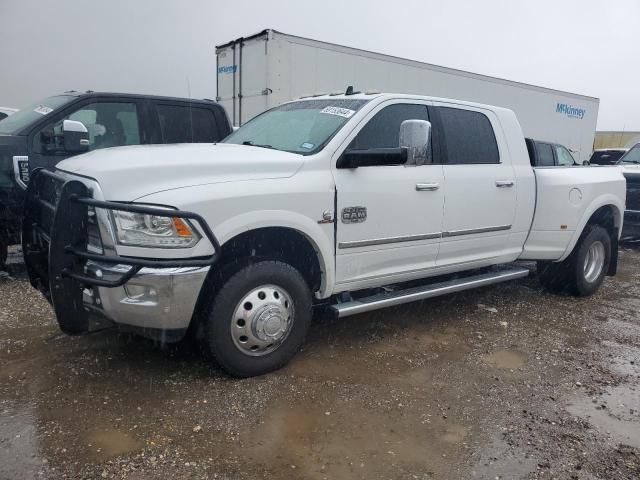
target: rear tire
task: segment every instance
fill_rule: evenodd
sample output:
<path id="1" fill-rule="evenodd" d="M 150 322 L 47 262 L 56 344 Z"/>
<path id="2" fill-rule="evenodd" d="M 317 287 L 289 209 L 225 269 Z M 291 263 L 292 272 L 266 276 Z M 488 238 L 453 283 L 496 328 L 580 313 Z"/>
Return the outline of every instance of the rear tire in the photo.
<path id="1" fill-rule="evenodd" d="M 310 290 L 302 275 L 293 267 L 283 262 L 266 260 L 247 265 L 228 276 L 216 294 L 206 320 L 206 342 L 211 353 L 220 366 L 232 376 L 245 377 L 261 375 L 282 367 L 294 356 L 304 342 L 312 318 L 312 298 Z"/>
<path id="2" fill-rule="evenodd" d="M 602 283 L 608 271 L 611 260 L 611 252 L 612 244 L 610 236 L 606 229 L 598 225 L 587 225 L 571 255 L 562 262 L 557 263 L 549 262 L 538 262 L 538 277 L 544 288 L 553 293 L 568 292 L 576 296 L 589 296 L 596 292 Z"/>

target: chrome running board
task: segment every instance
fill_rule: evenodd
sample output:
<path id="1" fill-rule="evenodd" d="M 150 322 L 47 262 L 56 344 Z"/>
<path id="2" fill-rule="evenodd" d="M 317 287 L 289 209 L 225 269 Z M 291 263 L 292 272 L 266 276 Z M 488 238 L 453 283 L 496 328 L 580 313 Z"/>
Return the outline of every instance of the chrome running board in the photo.
<path id="1" fill-rule="evenodd" d="M 521 278 L 528 276 L 530 272 L 528 269 L 514 266 L 509 268 L 487 273 L 472 275 L 467 277 L 444 281 L 427 285 L 375 295 L 332 305 L 329 308 L 340 318 L 406 303 L 435 297 Z"/>

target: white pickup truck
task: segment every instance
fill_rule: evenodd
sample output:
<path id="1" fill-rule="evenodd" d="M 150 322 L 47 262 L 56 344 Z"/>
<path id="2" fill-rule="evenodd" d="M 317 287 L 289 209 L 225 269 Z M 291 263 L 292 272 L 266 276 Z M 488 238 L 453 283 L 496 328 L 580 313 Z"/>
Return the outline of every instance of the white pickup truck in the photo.
<path id="1" fill-rule="evenodd" d="M 86 333 L 100 317 L 115 325 L 168 341 L 178 341 L 189 329 L 200 334 L 219 364 L 235 377 L 257 375 L 282 367 L 302 345 L 316 304 L 328 307 L 340 317 L 522 277 L 530 273 L 515 260 L 536 260 L 541 284 L 553 291 L 565 290 L 576 295 L 591 295 L 617 267 L 617 245 L 623 221 L 626 182 L 618 169 L 579 167 L 532 167 L 523 135 L 515 114 L 507 109 L 452 100 L 407 95 L 360 93 L 311 97 L 284 104 L 255 117 L 219 144 L 123 147 L 96 151 L 60 162 L 54 171 L 40 170 L 33 175 L 26 198 L 23 246 L 31 282 L 52 301 L 61 329 L 70 334 Z"/>

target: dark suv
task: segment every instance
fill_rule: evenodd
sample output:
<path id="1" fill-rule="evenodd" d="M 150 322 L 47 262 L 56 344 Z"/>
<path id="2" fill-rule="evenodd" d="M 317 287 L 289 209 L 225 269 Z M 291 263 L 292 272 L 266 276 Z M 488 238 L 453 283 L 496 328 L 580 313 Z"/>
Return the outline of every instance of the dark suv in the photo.
<path id="1" fill-rule="evenodd" d="M 594 150 L 590 159 L 588 163 L 595 165 L 612 165 L 616 164 L 621 157 L 626 153 L 627 149 L 617 148 L 610 149 L 600 149 Z"/>
<path id="2" fill-rule="evenodd" d="M 563 166 L 574 166 L 579 165 L 574 158 L 570 151 L 562 145 L 553 143 L 540 141 L 527 138 L 525 140 L 529 155 L 531 164 L 534 167 Z"/>
<path id="3" fill-rule="evenodd" d="M 49 168 L 68 157 L 96 149 L 127 145 L 217 142 L 231 133 L 232 128 L 224 109 L 215 101 L 116 93 L 102 93 L 89 91 L 84 93 L 70 92 L 44 99 L 0 121 L 0 268 L 6 260 L 7 245 L 19 242 L 20 222 L 24 190 L 32 170 L 39 167 Z"/>
<path id="4" fill-rule="evenodd" d="M 624 219 L 622 237 L 626 239 L 632 239 L 636 240 L 640 238 L 640 143 L 637 143 L 627 152 L 620 159 L 617 164 L 621 167 L 626 180 L 626 202 Z"/>

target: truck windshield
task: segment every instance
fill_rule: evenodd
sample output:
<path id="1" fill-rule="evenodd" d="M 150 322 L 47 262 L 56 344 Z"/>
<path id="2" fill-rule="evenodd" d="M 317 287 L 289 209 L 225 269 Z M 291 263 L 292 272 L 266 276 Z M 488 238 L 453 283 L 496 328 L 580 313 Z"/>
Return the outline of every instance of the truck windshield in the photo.
<path id="1" fill-rule="evenodd" d="M 275 149 L 304 155 L 308 155 L 319 152 L 337 132 L 368 100 L 334 99 L 316 99 L 291 102 L 269 110 L 252 119 L 225 139 L 224 143 L 248 145 Z"/>
<path id="2" fill-rule="evenodd" d="M 19 133 L 31 124 L 54 111 L 74 99 L 76 97 L 65 95 L 60 96 L 55 96 L 47 98 L 29 106 L 0 121 L 0 134 L 15 135 Z"/>
<path id="3" fill-rule="evenodd" d="M 623 156 L 620 158 L 619 163 L 625 163 L 640 164 L 640 144 L 637 144 Z"/>

